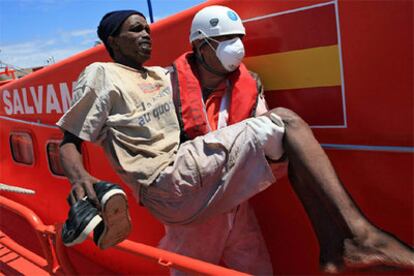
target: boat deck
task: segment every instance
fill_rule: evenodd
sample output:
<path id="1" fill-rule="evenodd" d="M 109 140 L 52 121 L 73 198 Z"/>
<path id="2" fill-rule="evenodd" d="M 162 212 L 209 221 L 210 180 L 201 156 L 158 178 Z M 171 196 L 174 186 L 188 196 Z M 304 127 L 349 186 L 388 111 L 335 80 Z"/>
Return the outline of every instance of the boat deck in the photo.
<path id="1" fill-rule="evenodd" d="M 29 254 L 34 254 L 16 243 L 8 236 L 0 230 L 0 276 L 5 275 L 50 275 L 46 269 L 36 264 L 31 260 L 23 256 Z M 47 264 L 46 260 L 36 254 L 35 259 L 46 264 Z M 16 247 L 19 248 L 19 252 L 16 250 L 11 249 Z M 21 251 L 27 251 L 25 255 L 21 254 Z"/>

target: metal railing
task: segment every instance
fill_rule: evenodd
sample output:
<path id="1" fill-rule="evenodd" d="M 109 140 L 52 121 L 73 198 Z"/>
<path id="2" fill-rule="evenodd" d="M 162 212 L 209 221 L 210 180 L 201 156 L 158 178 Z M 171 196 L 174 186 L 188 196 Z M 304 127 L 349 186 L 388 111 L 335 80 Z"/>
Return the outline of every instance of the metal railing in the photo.
<path id="1" fill-rule="evenodd" d="M 0 208 L 4 208 L 19 216 L 27 221 L 35 231 L 39 242 L 41 246 L 44 257 L 41 257 L 20 245 L 4 234 L 0 236 L 0 243 L 19 254 L 32 263 L 52 274 L 78 274 L 67 254 L 67 250 L 62 241 L 61 236 L 61 224 L 51 225 L 45 225 L 37 215 L 30 209 L 20 204 L 0 195 Z M 140 243 L 126 240 L 114 246 L 115 249 L 126 252 L 132 255 L 142 257 L 146 257 L 164 267 L 173 268 L 197 274 L 208 275 L 246 275 L 246 274 L 202 261 L 181 255 Z"/>

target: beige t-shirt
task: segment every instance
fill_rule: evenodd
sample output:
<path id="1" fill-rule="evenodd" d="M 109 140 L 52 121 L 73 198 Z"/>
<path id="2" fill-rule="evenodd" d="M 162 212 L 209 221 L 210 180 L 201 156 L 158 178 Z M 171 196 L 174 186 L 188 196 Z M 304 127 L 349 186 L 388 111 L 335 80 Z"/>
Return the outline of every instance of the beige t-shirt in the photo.
<path id="1" fill-rule="evenodd" d="M 170 77 L 167 70 L 160 67 L 145 67 L 149 71 L 145 79 L 137 70 L 117 63 L 92 63 L 82 72 L 73 93 L 73 98 L 71 107 L 58 122 L 57 125 L 84 140 L 100 143 L 113 166 L 119 175 L 137 192 L 139 184 L 148 186 L 156 179 L 160 172 L 173 162 L 179 143 L 179 136 L 180 130 L 172 99 Z"/>

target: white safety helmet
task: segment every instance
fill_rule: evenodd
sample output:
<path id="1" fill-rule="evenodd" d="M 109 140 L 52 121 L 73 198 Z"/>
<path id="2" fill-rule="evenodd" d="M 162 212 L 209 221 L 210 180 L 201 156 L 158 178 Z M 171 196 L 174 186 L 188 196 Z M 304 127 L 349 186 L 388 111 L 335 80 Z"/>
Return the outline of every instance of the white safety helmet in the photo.
<path id="1" fill-rule="evenodd" d="M 194 16 L 191 27 L 190 38 L 190 43 L 198 39 L 205 37 L 214 37 L 219 36 L 236 34 L 245 35 L 245 29 L 240 18 L 237 13 L 233 10 L 227 7 L 223 6 L 214 5 L 206 7 L 201 10 Z"/>

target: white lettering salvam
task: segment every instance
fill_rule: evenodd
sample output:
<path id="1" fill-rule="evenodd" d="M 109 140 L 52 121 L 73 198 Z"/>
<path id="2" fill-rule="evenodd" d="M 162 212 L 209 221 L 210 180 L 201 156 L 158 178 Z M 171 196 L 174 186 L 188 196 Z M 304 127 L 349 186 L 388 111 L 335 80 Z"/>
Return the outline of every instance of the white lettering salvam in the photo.
<path id="1" fill-rule="evenodd" d="M 23 102 L 24 109 L 26 114 L 34 114 L 34 109 L 32 105 L 31 107 L 28 103 L 27 95 L 26 90 L 25 88 L 22 88 L 22 92 Z"/>
<path id="2" fill-rule="evenodd" d="M 65 112 L 69 109 L 71 100 L 71 96 L 68 88 L 67 83 L 60 83 L 59 86 L 60 86 L 61 100 L 62 104 L 63 112 Z"/>
<path id="3" fill-rule="evenodd" d="M 34 87 L 29 87 L 31 94 L 35 107 L 37 115 L 38 114 L 42 113 L 43 108 L 43 100 L 42 102 L 43 96 L 43 88 L 40 84 L 38 87 L 38 92 L 37 94 Z"/>
<path id="4" fill-rule="evenodd" d="M 7 115 L 18 114 L 43 114 L 41 113 L 49 114 L 54 113 L 61 114 L 67 111 L 70 107 L 72 96 L 70 89 L 76 87 L 76 81 L 72 83 L 72 87 L 66 82 L 59 83 L 59 91 L 55 90 L 54 84 L 47 84 L 44 91 L 44 85 L 33 86 L 22 88 L 16 88 L 12 90 L 3 90 L 1 94 L 4 110 Z M 43 107 L 44 103 L 46 106 L 44 111 Z M 44 92 L 46 92 L 46 96 L 44 97 Z M 56 94 L 60 91 L 60 95 Z"/>
<path id="5" fill-rule="evenodd" d="M 10 92 L 8 90 L 4 90 L 3 93 L 3 101 L 5 104 L 5 111 L 7 115 L 11 115 L 13 112 L 13 108 L 12 103 L 10 99 Z"/>
<path id="6" fill-rule="evenodd" d="M 13 92 L 13 98 L 14 114 L 18 114 L 19 113 L 24 114 L 24 111 L 23 106 L 20 99 L 19 94 L 17 89 L 14 89 Z"/>
<path id="7" fill-rule="evenodd" d="M 58 99 L 54 88 L 52 84 L 48 84 L 50 85 L 47 85 L 46 100 L 46 113 L 49 114 L 53 111 L 51 110 L 55 110 L 56 113 L 62 113 L 61 107 L 60 107 Z"/>

